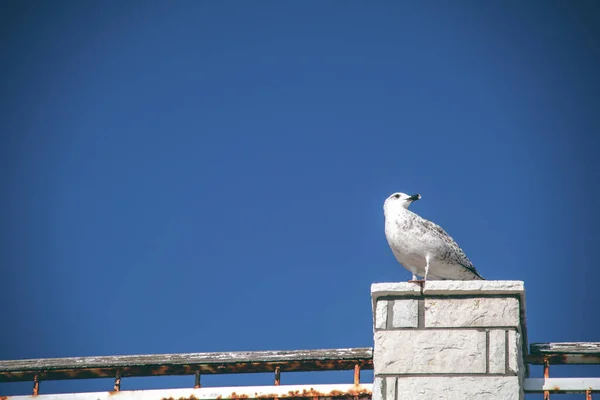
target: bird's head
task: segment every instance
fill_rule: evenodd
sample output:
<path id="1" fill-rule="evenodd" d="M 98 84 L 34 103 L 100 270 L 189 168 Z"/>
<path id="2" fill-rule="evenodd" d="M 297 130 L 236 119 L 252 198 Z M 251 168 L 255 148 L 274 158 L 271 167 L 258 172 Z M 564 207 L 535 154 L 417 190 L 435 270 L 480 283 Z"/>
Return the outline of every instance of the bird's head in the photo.
<path id="1" fill-rule="evenodd" d="M 398 192 L 388 197 L 385 201 L 384 206 L 384 211 L 386 214 L 390 211 L 392 211 L 400 208 L 407 209 L 413 201 L 421 199 L 421 194 L 408 195 L 404 193 Z"/>

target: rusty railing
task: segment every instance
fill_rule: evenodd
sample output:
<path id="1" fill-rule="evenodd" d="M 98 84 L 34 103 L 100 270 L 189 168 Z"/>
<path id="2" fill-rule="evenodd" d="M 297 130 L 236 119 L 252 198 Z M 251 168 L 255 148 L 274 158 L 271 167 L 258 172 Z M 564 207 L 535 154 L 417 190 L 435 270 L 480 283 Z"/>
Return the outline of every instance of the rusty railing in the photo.
<path id="1" fill-rule="evenodd" d="M 570 342 L 566 343 L 531 343 L 529 354 L 525 359 L 527 363 L 537 365 L 543 365 L 544 378 L 526 378 L 524 384 L 525 393 L 544 393 L 544 400 L 550 400 L 550 393 L 584 393 L 586 400 L 592 400 L 592 393 L 600 393 L 600 378 L 550 378 L 550 365 L 571 364 L 600 364 L 600 342 L 579 342 L 573 343 Z"/>
<path id="2" fill-rule="evenodd" d="M 284 392 L 270 386 L 267 393 L 254 391 L 252 397 L 284 398 L 289 397 L 371 397 L 370 385 L 360 386 L 360 371 L 373 369 L 372 356 L 373 348 L 354 348 L 346 349 L 238 352 L 116 356 L 39 359 L 0 361 L 0 382 L 33 381 L 33 396 L 40 395 L 40 382 L 51 380 L 102 378 L 114 377 L 113 390 L 107 394 L 113 395 L 120 391 L 122 378 L 173 375 L 194 375 L 194 389 L 201 389 L 201 375 L 270 372 L 274 373 L 274 386 L 279 386 L 281 382 L 281 374 L 285 372 L 350 370 L 354 370 L 354 381 L 352 385 L 314 385 L 310 387 L 300 386 L 296 388 L 287 385 Z M 210 388 L 210 391 L 197 391 L 190 395 L 184 394 L 176 396 L 172 395 L 173 390 L 165 394 L 164 398 L 205 398 L 234 399 L 240 397 L 240 388 L 235 392 L 226 393 L 229 388 Z M 162 396 L 164 391 L 155 394 Z M 176 392 L 187 389 L 175 389 Z"/>
<path id="3" fill-rule="evenodd" d="M 234 400 L 245 398 L 263 399 L 308 398 L 315 399 L 324 397 L 339 398 L 371 399 L 372 394 L 372 384 L 360 384 L 360 371 L 373 369 L 373 348 L 355 348 L 349 349 L 205 353 L 66 358 L 0 361 L 0 382 L 33 381 L 33 395 L 39 395 L 41 382 L 51 380 L 97 378 L 114 377 L 113 390 L 109 392 L 70 394 L 70 398 L 80 400 L 142 398 L 132 392 L 121 392 L 122 379 L 129 377 L 173 375 L 194 375 L 194 386 L 186 389 L 146 390 L 144 399 L 211 399 Z M 546 400 L 554 393 L 584 393 L 587 400 L 592 400 L 592 393 L 600 393 L 600 378 L 550 378 L 550 365 L 565 364 L 600 364 L 600 343 L 531 343 L 529 354 L 525 356 L 525 363 L 543 366 L 544 378 L 524 378 L 524 393 L 543 393 Z M 328 370 L 354 370 L 354 384 L 328 385 L 280 385 L 282 373 L 300 371 L 323 371 Z M 216 374 L 252 373 L 269 372 L 274 374 L 273 386 L 201 388 L 201 375 Z M 43 395 L 44 400 L 62 399 L 64 395 Z M 14 399 L 30 398 L 15 396 Z"/>

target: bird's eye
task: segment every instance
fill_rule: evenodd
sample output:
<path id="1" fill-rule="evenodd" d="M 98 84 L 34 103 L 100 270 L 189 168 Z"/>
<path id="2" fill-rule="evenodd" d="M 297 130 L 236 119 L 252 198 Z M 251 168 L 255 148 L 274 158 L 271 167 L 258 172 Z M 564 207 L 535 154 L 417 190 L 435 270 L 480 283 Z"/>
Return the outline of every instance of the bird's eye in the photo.
<path id="1" fill-rule="evenodd" d="M 395 194 L 393 197 L 397 199 L 401 197 L 400 196 L 399 194 Z"/>

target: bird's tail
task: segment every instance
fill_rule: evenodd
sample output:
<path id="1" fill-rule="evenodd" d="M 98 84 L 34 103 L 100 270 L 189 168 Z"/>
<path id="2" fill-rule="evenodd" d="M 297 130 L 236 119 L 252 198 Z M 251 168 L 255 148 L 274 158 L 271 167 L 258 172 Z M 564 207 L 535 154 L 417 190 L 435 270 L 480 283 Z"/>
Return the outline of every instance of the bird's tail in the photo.
<path id="1" fill-rule="evenodd" d="M 474 270 L 473 272 L 476 277 L 475 280 L 484 280 L 486 279 L 482 277 L 478 272 Z"/>

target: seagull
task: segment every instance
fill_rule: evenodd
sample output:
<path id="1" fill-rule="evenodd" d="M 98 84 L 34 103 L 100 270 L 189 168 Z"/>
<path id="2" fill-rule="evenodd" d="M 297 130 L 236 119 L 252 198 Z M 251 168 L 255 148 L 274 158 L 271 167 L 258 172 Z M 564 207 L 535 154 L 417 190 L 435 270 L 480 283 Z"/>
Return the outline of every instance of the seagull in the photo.
<path id="1" fill-rule="evenodd" d="M 484 280 L 456 242 L 438 225 L 421 217 L 408 209 L 412 202 L 421 199 L 421 194 L 408 195 L 404 193 L 397 192 L 388 197 L 384 203 L 385 227 L 385 234 L 389 245 L 398 262 L 412 274 L 412 281 L 422 283 L 428 280 Z M 424 280 L 418 280 L 416 276 L 422 276 Z"/>

